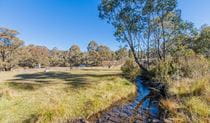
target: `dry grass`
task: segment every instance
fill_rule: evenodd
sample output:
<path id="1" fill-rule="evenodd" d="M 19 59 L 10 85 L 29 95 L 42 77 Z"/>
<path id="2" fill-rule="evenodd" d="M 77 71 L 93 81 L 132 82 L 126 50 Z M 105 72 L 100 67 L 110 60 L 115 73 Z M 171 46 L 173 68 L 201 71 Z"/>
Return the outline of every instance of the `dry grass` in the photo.
<path id="1" fill-rule="evenodd" d="M 186 78 L 179 81 L 174 81 L 173 83 L 169 84 L 169 94 L 171 95 L 170 99 L 164 100 L 161 101 L 162 106 L 170 112 L 170 115 L 168 119 L 172 120 L 174 122 L 186 122 L 205 123 L 210 122 L 210 75 L 204 76 L 199 78 L 187 79 Z"/>
<path id="2" fill-rule="evenodd" d="M 35 121 L 40 122 L 61 122 L 67 119 L 72 119 L 80 117 L 86 118 L 93 114 L 110 106 L 114 102 L 126 97 L 131 94 L 134 94 L 136 90 L 134 85 L 124 79 L 120 77 L 121 71 L 118 69 L 87 68 L 89 69 L 66 71 L 51 71 L 46 73 L 42 72 L 27 71 L 25 72 L 12 72 L 0 73 L 0 122 L 31 122 Z"/>

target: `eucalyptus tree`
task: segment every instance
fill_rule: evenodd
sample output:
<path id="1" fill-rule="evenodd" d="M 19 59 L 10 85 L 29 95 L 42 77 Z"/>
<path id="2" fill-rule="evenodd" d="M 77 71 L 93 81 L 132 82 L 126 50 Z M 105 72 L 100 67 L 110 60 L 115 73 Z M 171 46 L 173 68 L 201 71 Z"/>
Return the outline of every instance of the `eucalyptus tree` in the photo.
<path id="1" fill-rule="evenodd" d="M 56 48 L 52 48 L 54 49 L 50 50 L 49 54 L 51 54 L 49 56 L 50 66 L 58 66 L 62 67 L 67 66 L 65 64 L 67 63 L 64 63 L 68 60 L 65 60 L 66 55 L 65 57 L 65 51 L 60 50 L 55 47 Z"/>
<path id="2" fill-rule="evenodd" d="M 69 50 L 68 53 L 68 58 L 70 66 L 70 67 L 80 65 L 82 56 L 82 53 L 79 46 L 77 45 L 72 45 Z"/>
<path id="3" fill-rule="evenodd" d="M 162 42 L 162 49 L 163 55 L 162 55 L 165 60 L 166 54 L 166 44 L 168 40 L 169 42 L 170 36 L 172 36 L 176 29 L 176 28 L 180 28 L 177 25 L 178 22 L 179 24 L 181 11 L 176 9 L 177 5 L 177 0 L 157 0 L 157 4 L 155 8 L 156 9 L 157 21 L 158 22 L 157 24 L 159 27 L 161 33 L 160 34 L 160 39 Z"/>
<path id="4" fill-rule="evenodd" d="M 86 63 L 92 65 L 97 66 L 99 64 L 99 60 L 97 59 L 99 59 L 99 55 L 97 51 L 97 50 L 99 46 L 96 41 L 90 41 L 87 47 L 87 51 L 88 51 L 86 58 L 87 56 L 86 61 L 87 59 Z"/>
<path id="5" fill-rule="evenodd" d="M 207 57 L 210 57 L 210 26 L 204 25 L 203 27 L 202 25 L 201 31 L 199 35 L 199 37 L 196 41 L 195 39 L 195 45 L 197 46 L 193 47 L 193 48 L 196 53 L 198 53 L 202 54 Z"/>
<path id="6" fill-rule="evenodd" d="M 184 56 L 184 54 L 190 50 L 192 50 L 192 46 L 193 48 L 195 44 L 194 42 L 197 38 L 198 36 L 198 32 L 196 28 L 194 27 L 193 23 L 181 20 L 178 25 L 178 28 L 174 31 L 173 35 L 170 36 L 170 40 L 166 42 L 166 47 L 168 47 L 166 51 L 173 57 L 176 58 Z"/>
<path id="7" fill-rule="evenodd" d="M 16 57 L 17 53 L 17 49 L 21 47 L 23 45 L 23 41 L 18 38 L 17 36 L 19 33 L 17 31 L 5 28 L 0 28 L 0 66 L 2 70 L 6 71 L 10 70 L 17 65 L 18 59 Z"/>
<path id="8" fill-rule="evenodd" d="M 141 64 L 137 54 L 137 48 L 138 50 L 141 46 L 139 45 L 140 41 L 138 40 L 140 39 L 139 37 L 142 33 L 143 28 L 144 30 L 144 20 L 142 16 L 141 15 L 143 7 L 143 5 L 142 7 L 143 1 L 131 0 L 102 0 L 101 3 L 100 7 L 99 5 L 100 17 L 103 19 L 107 20 L 107 22 L 112 24 L 116 30 L 114 35 L 115 35 L 118 40 L 122 42 L 127 42 L 134 57 L 135 61 L 139 66 L 142 69 L 146 71 L 147 71 L 145 67 Z"/>
<path id="9" fill-rule="evenodd" d="M 88 52 L 95 51 L 97 50 L 98 46 L 98 44 L 94 41 L 90 41 L 87 48 Z"/>
<path id="10" fill-rule="evenodd" d="M 146 52 L 149 60 L 149 55 L 151 44 L 155 43 L 150 41 L 154 41 L 158 36 L 159 46 L 162 50 L 162 54 L 158 53 L 165 58 L 166 52 L 166 47 L 167 37 L 171 33 L 166 26 L 166 24 L 178 21 L 170 17 L 170 13 L 175 13 L 174 16 L 178 13 L 176 10 L 177 0 L 101 0 L 101 4 L 99 6 L 100 18 L 107 20 L 107 22 L 113 25 L 115 29 L 115 34 L 114 34 L 119 41 L 127 43 L 133 55 L 135 61 L 142 70 L 147 71 L 146 67 L 141 64 L 142 57 L 141 52 Z M 180 16 L 175 16 L 178 17 Z"/>
<path id="11" fill-rule="evenodd" d="M 23 57 L 21 57 L 20 64 L 19 62 L 20 66 L 25 67 L 30 67 L 32 68 L 37 67 L 41 68 L 39 67 L 45 67 L 49 65 L 49 50 L 48 48 L 44 46 L 31 45 L 24 47 L 22 50 Z"/>
<path id="12" fill-rule="evenodd" d="M 123 47 L 125 48 L 121 48 L 115 52 L 116 56 L 116 60 L 126 60 L 124 59 L 128 58 L 128 52 L 127 48 Z"/>
<path id="13" fill-rule="evenodd" d="M 98 63 L 102 64 L 102 61 L 110 61 L 112 58 L 112 53 L 110 49 L 108 49 L 110 48 L 104 45 L 100 45 L 97 49 L 97 51 L 99 55 L 98 59 L 100 62 Z"/>

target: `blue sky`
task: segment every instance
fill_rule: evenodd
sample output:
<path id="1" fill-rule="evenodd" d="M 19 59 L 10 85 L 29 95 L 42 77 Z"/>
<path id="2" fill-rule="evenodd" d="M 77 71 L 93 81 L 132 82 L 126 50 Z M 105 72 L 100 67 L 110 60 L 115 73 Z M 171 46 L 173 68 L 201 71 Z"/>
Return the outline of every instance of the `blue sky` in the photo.
<path id="1" fill-rule="evenodd" d="M 20 33 L 19 37 L 24 40 L 26 44 L 34 44 L 47 46 L 49 48 L 57 47 L 57 48 L 65 50 L 69 48 L 72 44 L 78 44 L 82 50 L 86 50 L 86 46 L 90 40 L 95 40 L 101 44 L 108 45 L 113 50 L 117 49 L 121 45 L 115 39 L 113 35 L 114 30 L 113 30 L 112 26 L 108 24 L 104 21 L 98 18 L 98 12 L 97 7 L 100 0 L 0 0 L 0 26 L 18 30 Z M 179 7 L 182 11 L 182 15 L 184 19 L 192 21 L 198 27 L 204 24 L 210 24 L 210 0 L 178 0 L 179 4 L 178 8 Z"/>

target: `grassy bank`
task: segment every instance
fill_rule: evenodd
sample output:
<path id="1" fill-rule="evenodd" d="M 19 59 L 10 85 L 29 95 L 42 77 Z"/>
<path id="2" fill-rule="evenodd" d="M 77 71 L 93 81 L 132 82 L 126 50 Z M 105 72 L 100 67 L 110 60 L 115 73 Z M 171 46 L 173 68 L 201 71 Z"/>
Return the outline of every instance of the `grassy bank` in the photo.
<path id="1" fill-rule="evenodd" d="M 46 72 L 48 73 L 40 72 L 12 72 L 0 73 L 0 122 L 24 122 L 30 121 L 49 122 L 53 121 L 56 122 L 60 121 L 61 122 L 67 119 L 72 119 L 80 117 L 86 118 L 93 114 L 110 106 L 114 102 L 135 93 L 135 86 L 125 79 L 121 78 L 121 71 L 117 69 L 85 69 L 81 70 L 73 70 L 68 72 L 56 71 Z"/>
<path id="2" fill-rule="evenodd" d="M 205 123 L 210 122 L 210 70 L 210 65 L 208 59 L 202 55 L 198 55 L 192 52 L 193 53 L 180 57 L 169 57 L 165 60 L 157 62 L 156 64 L 151 67 L 151 71 L 154 75 L 153 80 L 158 81 L 164 84 L 166 88 L 165 89 L 164 94 L 167 97 L 160 101 L 160 104 L 164 110 L 163 115 L 163 119 L 167 122 L 184 123 L 188 122 L 199 123 Z"/>
<path id="3" fill-rule="evenodd" d="M 168 120 L 177 123 L 193 122 L 196 123 L 205 123 L 210 122 L 210 78 L 209 73 L 208 75 L 197 78 L 186 78 L 178 81 L 174 81 L 168 84 L 169 85 L 168 92 L 168 98 L 164 100 L 161 101 L 161 106 L 165 109 L 167 116 L 168 114 L 166 121 Z"/>

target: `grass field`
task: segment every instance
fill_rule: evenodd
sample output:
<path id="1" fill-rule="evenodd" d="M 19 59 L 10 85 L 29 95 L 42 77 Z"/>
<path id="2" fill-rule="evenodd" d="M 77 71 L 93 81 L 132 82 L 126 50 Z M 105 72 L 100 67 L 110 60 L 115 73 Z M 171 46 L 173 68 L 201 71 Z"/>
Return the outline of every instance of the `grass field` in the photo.
<path id="1" fill-rule="evenodd" d="M 114 102 L 126 97 L 131 94 L 135 94 L 136 89 L 135 86 L 125 79 L 121 78 L 121 71 L 117 69 L 85 69 L 81 70 L 61 71 L 40 72 L 42 71 L 36 72 L 31 71 L 21 72 L 5 72 L 0 73 L 0 122 L 4 123 L 11 122 L 27 122 L 31 121 L 46 122 L 61 122 L 67 119 L 72 119 L 80 117 L 86 118 L 93 114 L 110 106 Z"/>

